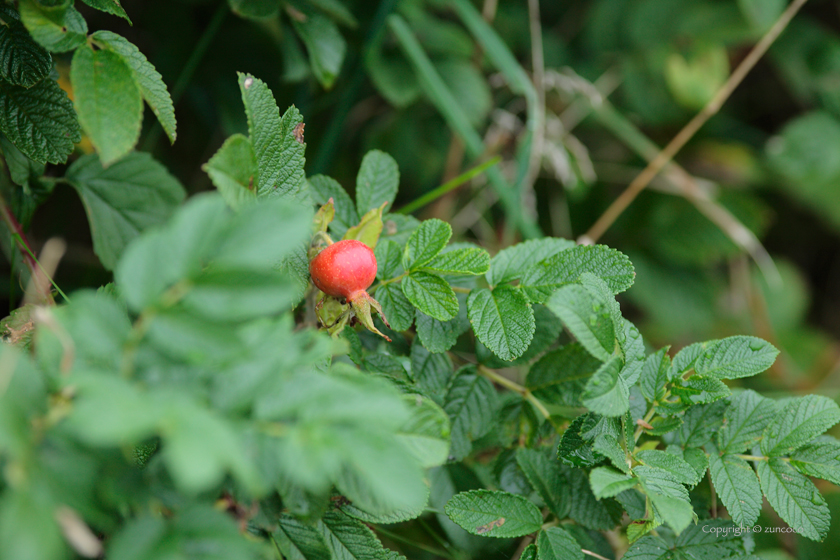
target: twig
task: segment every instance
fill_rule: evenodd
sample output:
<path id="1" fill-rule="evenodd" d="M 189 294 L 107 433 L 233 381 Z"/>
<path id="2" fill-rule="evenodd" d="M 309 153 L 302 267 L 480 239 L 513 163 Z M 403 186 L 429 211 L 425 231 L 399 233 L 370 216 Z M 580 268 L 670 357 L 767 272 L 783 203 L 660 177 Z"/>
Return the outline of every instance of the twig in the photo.
<path id="1" fill-rule="evenodd" d="M 4 198 L 0 194 L 0 216 L 7 227 L 12 237 L 15 241 L 20 251 L 22 258 L 30 273 L 31 278 L 36 282 L 36 286 L 42 293 L 43 298 L 46 303 L 52 305 L 56 304 L 49 288 L 49 284 L 40 280 L 42 274 L 46 274 L 39 267 L 22 227 L 14 215 L 11 209 Z"/>
<path id="2" fill-rule="evenodd" d="M 710 118 L 718 112 L 723 104 L 787 26 L 791 20 L 807 0 L 794 0 L 734 71 L 726 82 L 700 112 L 684 126 L 684 127 L 630 184 L 624 192 L 615 200 L 582 238 L 582 242 L 595 243 L 618 217 L 661 170 Z"/>
<path id="3" fill-rule="evenodd" d="M 499 374 L 483 365 L 479 365 L 477 368 L 478 373 L 499 384 L 519 394 L 534 405 L 546 419 L 550 419 L 550 413 L 542 402 L 527 388 Z"/>
<path id="4" fill-rule="evenodd" d="M 448 181 L 395 211 L 394 213 L 405 214 L 409 214 L 441 197 L 489 169 L 499 163 L 502 159 L 499 155 L 485 162 L 472 168 L 460 175 Z"/>
<path id="5" fill-rule="evenodd" d="M 545 91 L 544 87 L 545 79 L 544 59 L 539 0 L 528 0 L 529 22 L 531 39 L 532 77 L 535 93 L 533 112 L 533 135 L 530 153 L 528 157 L 527 170 L 521 186 L 520 194 L 523 207 L 536 215 L 536 196 L 534 190 L 534 184 L 539 173 L 543 154 L 545 135 Z"/>
<path id="6" fill-rule="evenodd" d="M 596 558 L 600 560 L 609 560 L 609 559 L 599 554 L 592 551 L 586 549 L 582 549 L 583 554 L 586 555 Z"/>

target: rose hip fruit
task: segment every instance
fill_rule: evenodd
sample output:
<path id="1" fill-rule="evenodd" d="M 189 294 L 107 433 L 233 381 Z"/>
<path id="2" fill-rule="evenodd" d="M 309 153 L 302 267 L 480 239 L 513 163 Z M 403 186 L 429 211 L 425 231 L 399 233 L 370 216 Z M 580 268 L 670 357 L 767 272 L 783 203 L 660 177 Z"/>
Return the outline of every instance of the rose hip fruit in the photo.
<path id="1" fill-rule="evenodd" d="M 374 253 L 366 244 L 356 240 L 345 240 L 334 243 L 322 250 L 310 263 L 310 273 L 314 284 L 327 295 L 337 298 L 345 298 L 349 301 L 356 299 L 372 284 L 376 276 L 377 265 Z"/>
<path id="2" fill-rule="evenodd" d="M 375 280 L 377 269 L 377 263 L 372 249 L 358 240 L 344 240 L 329 245 L 314 257 L 310 263 L 310 275 L 315 286 L 327 295 L 339 299 L 344 298 L 351 306 L 355 315 L 364 326 L 390 340 L 374 327 L 371 316 L 371 306 L 377 311 L 387 326 L 387 320 L 382 312 L 381 305 L 365 291 Z"/>

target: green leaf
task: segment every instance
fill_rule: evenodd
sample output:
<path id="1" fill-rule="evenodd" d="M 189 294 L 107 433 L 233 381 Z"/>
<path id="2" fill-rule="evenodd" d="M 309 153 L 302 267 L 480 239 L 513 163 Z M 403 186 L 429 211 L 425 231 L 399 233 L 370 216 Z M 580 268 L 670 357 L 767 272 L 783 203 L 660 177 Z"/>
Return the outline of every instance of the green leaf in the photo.
<path id="1" fill-rule="evenodd" d="M 403 266 L 406 271 L 417 269 L 428 263 L 441 252 L 448 242 L 452 234 L 451 226 L 446 222 L 433 218 L 422 222 L 418 228 L 412 234 L 407 243 L 403 257 Z"/>
<path id="2" fill-rule="evenodd" d="M 494 387 L 487 379 L 471 372 L 471 368 L 460 372 L 455 376 L 447 390 L 443 407 L 451 419 L 451 454 L 457 460 L 461 460 L 470 453 L 473 441 L 487 433 L 492 427 L 497 408 L 498 396 Z"/>
<path id="3" fill-rule="evenodd" d="M 579 469 L 572 469 L 569 476 L 569 482 L 571 487 L 572 503 L 570 517 L 581 525 L 594 530 L 610 530 L 620 523 L 623 514 L 623 510 L 618 502 L 611 498 L 597 499 L 591 489 L 586 472 Z"/>
<path id="4" fill-rule="evenodd" d="M 362 216 L 358 224 L 349 228 L 345 233 L 341 240 L 354 239 L 362 242 L 372 249 L 375 249 L 383 229 L 382 214 L 382 208 L 376 208 L 369 211 Z"/>
<path id="5" fill-rule="evenodd" d="M 681 349 L 674 357 L 671 363 L 671 369 L 669 373 L 670 379 L 674 379 L 688 372 L 694 368 L 696 362 L 702 355 L 706 348 L 714 345 L 718 341 L 714 340 L 700 343 L 693 343 Z"/>
<path id="6" fill-rule="evenodd" d="M 640 379 L 640 389 L 645 398 L 650 402 L 662 400 L 665 395 L 666 385 L 668 381 L 668 372 L 670 368 L 671 361 L 668 352 L 668 346 L 647 357 L 643 366 Z"/>
<path id="7" fill-rule="evenodd" d="M 94 41 L 119 55 L 132 71 L 135 82 L 142 96 L 154 113 L 171 142 L 174 143 L 176 138 L 176 121 L 172 99 L 159 73 L 137 47 L 121 36 L 109 31 L 98 31 L 92 35 Z"/>
<path id="8" fill-rule="evenodd" d="M 331 554 L 323 535 L 318 529 L 310 525 L 303 523 L 296 518 L 286 514 L 281 514 L 277 519 L 277 528 L 272 534 L 273 540 L 282 554 L 290 560 L 331 560 Z"/>
<path id="9" fill-rule="evenodd" d="M 718 434 L 717 440 L 719 449 L 724 453 L 739 453 L 751 448 L 760 441 L 763 432 L 776 413 L 776 407 L 775 402 L 762 396 L 751 390 L 745 390 L 732 399 L 732 400 L 724 415 L 723 425 Z"/>
<path id="10" fill-rule="evenodd" d="M 562 436 L 558 447 L 558 457 L 560 461 L 571 466 L 584 468 L 592 466 L 599 463 L 603 460 L 601 456 L 594 453 L 591 438 L 584 438 L 581 433 L 585 425 L 595 415 L 592 413 L 586 413 L 574 419 L 570 425 L 565 431 Z"/>
<path id="11" fill-rule="evenodd" d="M 99 154 L 104 166 L 108 166 L 126 155 L 135 145 L 139 137 L 142 118 L 142 97 L 134 78 L 133 71 L 119 54 L 103 49 L 94 51 L 88 44 L 77 49 L 73 57 L 70 74 L 74 95 L 74 103 L 81 125 Z"/>
<path id="12" fill-rule="evenodd" d="M 612 497 L 626 490 L 634 487 L 638 482 L 637 477 L 622 473 L 610 467 L 597 467 L 590 472 L 589 479 L 592 490 L 596 498 L 600 499 L 608 497 Z"/>
<path id="13" fill-rule="evenodd" d="M 432 400 L 418 395 L 404 395 L 403 399 L 406 403 L 411 413 L 411 417 L 397 433 L 398 440 L 402 443 L 424 468 L 439 466 L 446 462 L 449 454 L 450 442 L 450 423 L 449 418 L 445 411 Z"/>
<path id="14" fill-rule="evenodd" d="M 315 203 L 319 205 L 325 205 L 331 197 L 335 207 L 335 218 L 329 229 L 341 238 L 349 228 L 359 223 L 359 217 L 355 206 L 347 193 L 339 183 L 330 177 L 322 175 L 316 175 L 308 178 L 309 190 Z M 377 261 L 381 270 L 383 264 L 378 256 Z M 376 244 L 378 249 L 380 244 Z"/>
<path id="15" fill-rule="evenodd" d="M 72 103 L 55 80 L 45 79 L 29 89 L 13 86 L 0 79 L 0 131 L 25 155 L 36 162 L 45 163 L 64 163 L 73 151 L 74 143 L 81 140 L 79 125 Z"/>
<path id="16" fill-rule="evenodd" d="M 559 317 L 574 336 L 594 357 L 603 362 L 609 360 L 615 349 L 616 343 L 616 336 L 614 324 L 610 313 L 605 303 L 597 300 L 582 286 L 574 284 L 565 286 L 556 291 L 545 305 Z"/>
<path id="17" fill-rule="evenodd" d="M 108 270 L 113 270 L 126 246 L 146 228 L 165 222 L 187 195 L 180 183 L 159 163 L 146 153 L 134 152 L 107 168 L 103 168 L 97 155 L 86 155 L 74 162 L 67 171 L 67 179 L 78 192 L 84 204 L 91 227 L 94 250 L 102 263 Z"/>
<path id="18" fill-rule="evenodd" d="M 309 55 L 310 65 L 314 75 L 325 89 L 331 89 L 340 71 L 346 49 L 346 42 L 334 22 L 327 17 L 317 13 L 308 13 L 302 21 L 298 18 L 291 18 L 294 28 L 306 47 Z"/>
<path id="19" fill-rule="evenodd" d="M 234 209 L 239 209 L 256 199 L 252 183 L 256 170 L 256 164 L 250 141 L 244 135 L 234 134 L 226 140 L 220 148 L 202 168 L 208 175 L 227 204 Z"/>
<path id="20" fill-rule="evenodd" d="M 294 131 L 302 122 L 302 118 L 298 110 L 292 105 L 281 117 L 273 95 L 264 82 L 248 74 L 239 73 L 240 89 L 246 113 L 250 138 L 253 148 L 257 165 L 257 175 L 254 181 L 258 198 L 268 196 L 297 195 L 305 184 L 304 163 L 305 144 L 296 139 Z"/>
<path id="21" fill-rule="evenodd" d="M 600 434 L 595 437 L 593 445 L 594 451 L 608 458 L 613 465 L 618 469 L 628 474 L 630 469 L 625 451 L 617 438 L 609 434 Z"/>
<path id="22" fill-rule="evenodd" d="M 54 52 L 65 52 L 74 49 L 85 43 L 88 30 L 86 22 L 80 13 L 71 5 L 67 6 L 49 7 L 42 5 L 35 0 L 22 0 L 19 5 L 20 14 L 22 21 L 34 39 L 49 51 Z"/>
<path id="23" fill-rule="evenodd" d="M 443 321 L 447 321 L 458 315 L 459 303 L 454 293 L 447 282 L 441 277 L 430 273 L 417 271 L 402 279 L 401 284 L 402 290 L 406 297 L 417 309 L 434 318 Z"/>
<path id="24" fill-rule="evenodd" d="M 628 258 L 617 250 L 601 245 L 592 246 L 576 246 L 559 252 L 530 267 L 521 278 L 521 286 L 532 302 L 539 303 L 545 302 L 557 288 L 577 282 L 583 272 L 589 272 L 605 281 L 613 292 L 617 294 L 626 290 L 632 285 L 635 275 L 634 269 Z"/>
<path id="25" fill-rule="evenodd" d="M 56 519 L 59 505 L 53 502 L 45 488 L 49 481 L 36 479 L 19 489 L 5 489 L 0 498 L 0 538 L 4 544 L 4 554 L 20 560 L 40 560 L 48 558 L 61 558 L 67 556 L 67 546 Z"/>
<path id="26" fill-rule="evenodd" d="M 650 467 L 656 468 L 667 471 L 670 475 L 680 483 L 692 486 L 699 482 L 699 477 L 693 467 L 680 457 L 660 450 L 641 450 L 635 454 L 636 459 L 641 463 Z"/>
<path id="27" fill-rule="evenodd" d="M 439 404 L 441 404 L 447 387 L 453 375 L 453 365 L 448 355 L 443 353 L 432 353 L 415 340 L 411 348 L 411 364 L 412 376 L 419 386 Z"/>
<path id="28" fill-rule="evenodd" d="M 513 537 L 520 537 L 539 530 L 542 524 L 542 516 L 538 508 L 522 496 L 499 491 L 481 490 L 474 490 L 457 494 L 446 503 L 445 512 L 450 519 L 470 533 L 481 536 L 506 538 Z"/>
<path id="29" fill-rule="evenodd" d="M 790 457 L 792 466 L 805 475 L 821 478 L 840 486 L 840 442 L 828 436 L 824 436 L 813 443 L 804 446 L 795 451 Z"/>
<path id="30" fill-rule="evenodd" d="M 400 273 L 401 265 L 402 249 L 399 244 L 389 239 L 382 239 L 374 249 L 375 256 L 377 261 L 377 277 L 381 280 L 387 280 L 396 276 Z"/>
<path id="31" fill-rule="evenodd" d="M 669 473 L 663 470 L 642 465 L 636 467 L 632 470 L 639 478 L 646 494 L 650 498 L 660 517 L 667 524 L 678 534 L 685 530 L 691 523 L 695 515 L 686 488 L 681 484 Z"/>
<path id="32" fill-rule="evenodd" d="M 698 357 L 694 365 L 695 373 L 724 379 L 733 379 L 751 376 L 763 372 L 771 366 L 779 352 L 773 345 L 759 338 L 746 336 L 734 336 L 717 341 L 714 345 L 706 347 L 705 352 Z"/>
<path id="33" fill-rule="evenodd" d="M 388 354 L 376 353 L 372 353 L 365 356 L 363 361 L 364 368 L 373 373 L 379 372 L 387 375 L 401 381 L 408 381 L 409 377 L 402 363 L 396 358 Z"/>
<path id="34" fill-rule="evenodd" d="M 728 386 L 719 379 L 712 377 L 707 377 L 695 375 L 684 381 L 678 381 L 672 386 L 671 390 L 672 394 L 679 396 L 683 403 L 701 404 L 714 402 L 731 395 L 731 391 Z M 668 405 L 662 404 L 658 409 Z"/>
<path id="35" fill-rule="evenodd" d="M 809 479 L 795 471 L 787 462 L 779 458 L 772 457 L 767 461 L 757 461 L 758 472 L 762 491 L 770 504 L 783 520 L 800 535 L 815 541 L 823 541 L 827 535 L 830 525 L 830 511 L 819 491 Z"/>
<path id="36" fill-rule="evenodd" d="M 766 428 L 761 443 L 761 451 L 768 456 L 774 456 L 785 455 L 812 441 L 816 437 L 840 421 L 840 407 L 832 400 L 824 396 L 814 395 L 808 395 L 803 397 L 792 399 L 781 412 L 777 414 Z"/>
<path id="37" fill-rule="evenodd" d="M 339 0 L 308 0 L 309 4 L 316 7 L 337 22 L 349 27 L 355 27 L 359 24 L 348 8 Z"/>
<path id="38" fill-rule="evenodd" d="M 484 249 L 478 248 L 461 248 L 443 252 L 434 258 L 433 260 L 423 267 L 424 269 L 445 274 L 454 274 L 477 275 L 485 274 L 489 268 L 490 258 L 488 253 Z"/>
<path id="39" fill-rule="evenodd" d="M 11 85 L 20 86 L 30 88 L 45 78 L 52 69 L 52 60 L 50 54 L 34 40 L 20 20 L 20 16 L 14 8 L 5 4 L 0 4 L 0 77 Z"/>
<path id="40" fill-rule="evenodd" d="M 718 495 L 735 523 L 740 526 L 752 526 L 758 518 L 762 504 L 759 482 L 754 471 L 746 461 L 734 455 L 726 455 L 720 456 L 716 453 L 710 453 L 709 458 L 709 469 L 712 482 Z"/>
<path id="41" fill-rule="evenodd" d="M 717 560 L 722 559 L 757 560 L 757 556 L 747 555 L 747 542 L 744 538 L 744 529 L 735 525 L 731 521 L 716 519 L 707 519 L 695 525 L 691 525 L 676 537 L 665 534 L 661 536 L 646 535 L 633 544 L 621 560 Z"/>
<path id="42" fill-rule="evenodd" d="M 580 544 L 567 531 L 560 527 L 554 526 L 541 531 L 537 538 L 538 556 L 539 560 L 583 560 L 584 556 Z"/>
<path id="43" fill-rule="evenodd" d="M 331 554 L 332 560 L 385 560 L 385 550 L 373 531 L 361 522 L 341 512 L 329 512 L 317 523 L 317 527 L 324 537 Z"/>
<path id="44" fill-rule="evenodd" d="M 258 19 L 262 19 L 270 17 L 277 14 L 280 8 L 280 4 L 279 0 L 228 0 L 231 10 L 238 15 L 245 18 Z"/>
<path id="45" fill-rule="evenodd" d="M 683 423 L 680 427 L 679 437 L 684 447 L 700 447 L 706 444 L 712 437 L 715 432 L 719 431 L 722 424 L 723 416 L 727 405 L 726 401 L 718 401 L 710 404 L 693 406 L 685 414 Z"/>
<path id="46" fill-rule="evenodd" d="M 471 291 L 467 304 L 469 318 L 478 339 L 501 359 L 510 361 L 522 355 L 527 349 L 533 337 L 535 326 L 534 314 L 527 299 L 518 288 L 506 285 L 491 290 L 483 289 Z"/>
<path id="47" fill-rule="evenodd" d="M 356 183 L 356 195 L 357 207 L 360 212 L 365 212 L 371 209 L 381 207 L 383 203 L 387 203 L 385 211 L 390 210 L 397 193 L 399 182 L 399 171 L 396 161 L 387 153 L 377 150 L 371 150 L 365 154 L 358 173 Z"/>
<path id="48" fill-rule="evenodd" d="M 469 324 L 462 320 L 461 316 L 460 301 L 459 304 L 459 316 L 447 321 L 441 321 L 431 317 L 417 310 L 415 315 L 417 334 L 420 341 L 429 351 L 438 353 L 447 351 L 456 343 L 459 336 L 469 328 Z"/>
<path id="49" fill-rule="evenodd" d="M 340 510 L 344 513 L 354 518 L 367 523 L 372 523 L 391 524 L 404 522 L 419 517 L 424 511 L 427 505 L 425 501 L 410 509 L 392 510 L 385 513 L 373 514 L 361 509 L 352 503 L 341 503 Z"/>
<path id="50" fill-rule="evenodd" d="M 563 519 L 568 515 L 570 506 L 570 495 L 566 478 L 561 471 L 559 463 L 548 458 L 544 453 L 536 449 L 520 448 L 516 450 L 516 461 L 530 484 L 534 488 L 550 511 L 559 519 Z"/>
<path id="51" fill-rule="evenodd" d="M 522 242 L 502 250 L 493 257 L 487 277 L 487 281 L 491 286 L 520 278 L 525 271 L 539 262 L 559 252 L 576 246 L 575 241 L 558 238 L 542 238 Z"/>
<path id="52" fill-rule="evenodd" d="M 122 18 L 126 20 L 131 24 L 131 21 L 121 5 L 120 0 L 81 0 L 86 4 L 91 7 L 96 9 Z"/>
<path id="53" fill-rule="evenodd" d="M 526 386 L 539 398 L 550 403 L 566 406 L 581 406 L 580 397 L 589 378 L 601 366 L 601 362 L 594 358 L 578 343 L 572 343 L 547 353 L 530 368 L 526 381 Z"/>
<path id="54" fill-rule="evenodd" d="M 621 356 L 614 356 L 600 367 L 588 380 L 581 398 L 583 405 L 592 411 L 606 416 L 615 417 L 623 415 L 629 408 L 629 390 L 619 374 L 622 366 Z"/>
<path id="55" fill-rule="evenodd" d="M 411 326 L 414 319 L 415 310 L 411 302 L 407 299 L 402 290 L 397 284 L 392 283 L 380 287 L 376 292 L 376 297 L 382 307 L 384 313 L 394 331 L 401 332 L 408 330 Z"/>

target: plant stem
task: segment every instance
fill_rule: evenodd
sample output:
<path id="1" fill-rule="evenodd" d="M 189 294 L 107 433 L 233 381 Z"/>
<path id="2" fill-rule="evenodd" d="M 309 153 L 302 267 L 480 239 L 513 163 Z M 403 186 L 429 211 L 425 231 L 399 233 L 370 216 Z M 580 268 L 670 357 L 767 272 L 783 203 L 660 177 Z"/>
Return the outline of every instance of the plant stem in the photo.
<path id="1" fill-rule="evenodd" d="M 423 543 L 417 542 L 385 529 L 379 526 L 374 527 L 375 532 L 379 533 L 393 540 L 404 543 L 408 545 L 441 557 L 446 558 L 451 560 L 455 560 L 453 555 L 446 551 L 433 548 Z"/>
<path id="2" fill-rule="evenodd" d="M 648 424 L 655 414 L 655 407 L 658 401 L 654 401 L 642 421 Z M 634 441 L 638 440 L 644 429 L 640 424 L 634 433 Z M 671 392 L 668 388 L 660 401 L 665 401 Z"/>
<path id="3" fill-rule="evenodd" d="M 450 288 L 451 288 L 453 292 L 459 293 L 463 293 L 467 294 L 471 293 L 472 290 L 470 288 L 466 288 L 457 286 L 451 286 L 450 284 Z"/>
<path id="4" fill-rule="evenodd" d="M 219 30 L 229 9 L 226 1 L 222 0 L 212 18 L 199 39 L 172 88 L 171 95 L 173 106 L 177 104 L 201 62 L 215 36 Z M 151 126 L 142 144 L 143 151 L 152 152 L 163 129 L 157 120 Z"/>
<path id="5" fill-rule="evenodd" d="M 735 455 L 735 456 L 744 460 L 753 461 L 767 461 L 769 457 L 763 456 L 748 455 L 740 454 Z"/>
<path id="6" fill-rule="evenodd" d="M 546 419 L 550 419 L 550 413 L 542 402 L 527 388 L 499 374 L 483 365 L 479 365 L 477 368 L 478 373 L 499 384 L 519 394 L 535 406 Z"/>
<path id="7" fill-rule="evenodd" d="M 595 243 L 637 196 L 676 154 L 712 116 L 718 112 L 724 103 L 787 26 L 791 20 L 807 0 L 793 0 L 793 1 L 730 76 L 726 82 L 700 112 L 688 122 L 631 183 L 627 188 L 607 209 L 584 236 L 584 242 Z"/>
<path id="8" fill-rule="evenodd" d="M 369 290 L 369 294 L 374 294 L 377 289 L 385 285 L 399 281 L 410 273 L 405 272 L 390 279 L 381 282 Z"/>
<path id="9" fill-rule="evenodd" d="M 12 238 L 16 243 L 21 254 L 22 258 L 30 273 L 34 280 L 42 273 L 48 278 L 46 272 L 41 269 L 30 246 L 22 227 L 4 198 L 0 194 L 0 216 L 10 232 Z M 46 288 L 42 294 L 46 302 L 51 305 L 56 304 L 49 288 Z"/>
<path id="10" fill-rule="evenodd" d="M 448 181 L 395 211 L 394 213 L 403 214 L 409 214 L 430 203 L 453 190 L 497 164 L 501 161 L 501 156 L 495 156 L 489 160 L 468 170 L 460 175 Z"/>
<path id="11" fill-rule="evenodd" d="M 596 558 L 600 560 L 610 560 L 605 557 L 599 554 L 592 551 L 586 549 L 582 549 L 583 554 L 586 555 Z"/>

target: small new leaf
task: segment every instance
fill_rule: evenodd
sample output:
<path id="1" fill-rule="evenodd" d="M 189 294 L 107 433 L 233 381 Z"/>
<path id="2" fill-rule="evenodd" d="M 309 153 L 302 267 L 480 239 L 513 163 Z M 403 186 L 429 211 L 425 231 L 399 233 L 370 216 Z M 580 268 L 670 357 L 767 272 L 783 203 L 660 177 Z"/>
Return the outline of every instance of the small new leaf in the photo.
<path id="1" fill-rule="evenodd" d="M 366 212 L 371 209 L 381 207 L 384 203 L 389 211 L 397 193 L 399 182 L 399 171 L 396 161 L 387 153 L 377 150 L 370 150 L 363 158 L 356 180 L 356 193 L 357 207 L 360 212 Z"/>

